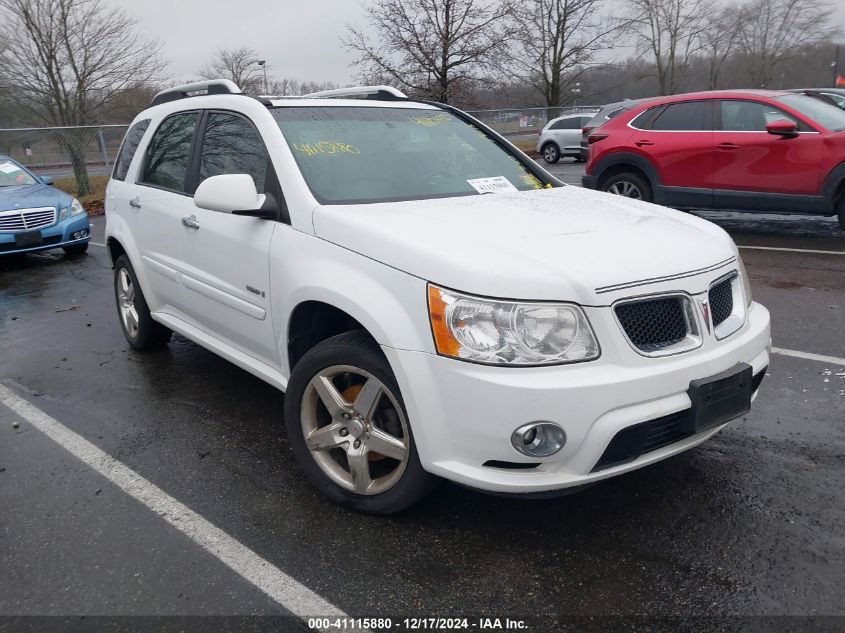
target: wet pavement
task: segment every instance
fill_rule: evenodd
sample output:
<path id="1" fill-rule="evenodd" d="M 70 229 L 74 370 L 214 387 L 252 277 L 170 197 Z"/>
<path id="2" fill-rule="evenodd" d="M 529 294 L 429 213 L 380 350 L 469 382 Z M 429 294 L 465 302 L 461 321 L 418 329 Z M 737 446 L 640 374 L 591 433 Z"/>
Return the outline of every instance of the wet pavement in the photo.
<path id="1" fill-rule="evenodd" d="M 143 354 L 130 351 L 119 330 L 112 296 L 110 263 L 105 248 L 92 245 L 86 258 L 67 259 L 60 252 L 0 260 L 0 383 L 142 476 L 350 616 L 489 616 L 524 620 L 534 632 L 562 630 L 560 622 L 584 616 L 722 616 L 845 615 L 845 366 L 776 354 L 753 410 L 697 449 L 563 498 L 530 501 L 487 496 L 448 483 L 405 514 L 384 518 L 357 514 L 335 507 L 308 484 L 295 462 L 281 426 L 283 394 L 178 335 L 164 351 Z M 0 404 L 0 615 L 285 615 L 285 610 L 210 554 Z M 845 256 L 761 250 L 743 250 L 756 298 L 772 310 L 775 347 L 845 358 Z M 740 216 L 718 219 L 743 245 L 845 252 L 845 236 L 831 219 Z M 574 181 L 581 166 L 558 166 Z M 102 243 L 103 218 L 98 218 L 93 235 Z"/>

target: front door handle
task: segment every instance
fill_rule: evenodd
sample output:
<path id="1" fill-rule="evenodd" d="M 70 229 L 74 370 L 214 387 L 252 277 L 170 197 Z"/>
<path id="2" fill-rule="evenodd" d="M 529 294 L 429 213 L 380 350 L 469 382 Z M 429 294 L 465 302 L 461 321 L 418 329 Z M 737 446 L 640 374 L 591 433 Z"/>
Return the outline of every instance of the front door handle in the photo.
<path id="1" fill-rule="evenodd" d="M 139 196 L 129 200 L 129 205 L 134 208 L 140 209 L 141 208 L 141 204 Z"/>
<path id="2" fill-rule="evenodd" d="M 732 150 L 737 149 L 740 147 L 736 144 L 731 143 L 727 142 L 725 142 L 717 145 L 718 148 L 724 150 Z"/>
<path id="3" fill-rule="evenodd" d="M 635 145 L 639 147 L 652 146 L 654 145 L 654 143 L 650 141 L 646 140 L 635 141 Z"/>
<path id="4" fill-rule="evenodd" d="M 200 225 L 195 216 L 191 215 L 192 216 L 183 217 L 181 221 L 184 226 L 188 228 L 196 230 L 200 228 Z"/>

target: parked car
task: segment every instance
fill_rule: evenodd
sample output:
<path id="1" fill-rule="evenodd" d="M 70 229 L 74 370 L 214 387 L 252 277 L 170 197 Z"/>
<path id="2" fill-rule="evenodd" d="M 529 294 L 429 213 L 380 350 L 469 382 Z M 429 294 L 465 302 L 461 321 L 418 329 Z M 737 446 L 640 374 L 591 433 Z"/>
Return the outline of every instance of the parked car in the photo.
<path id="1" fill-rule="evenodd" d="M 641 99 L 636 100 L 626 99 L 626 100 L 605 105 L 586 123 L 582 126 L 580 142 L 580 150 L 579 155 L 582 162 L 587 162 L 589 151 L 588 137 L 591 132 L 613 118 L 644 101 Z"/>
<path id="2" fill-rule="evenodd" d="M 593 113 L 575 113 L 553 119 L 542 129 L 537 145 L 537 150 L 548 164 L 555 164 L 563 157 L 574 157 L 578 162 L 582 162 L 580 148 L 581 128 L 593 117 Z"/>
<path id="3" fill-rule="evenodd" d="M 48 177 L 39 177 L 8 156 L 0 155 L 0 255 L 29 253 L 61 248 L 69 255 L 80 255 L 86 252 L 90 238 L 90 228 L 87 213 L 78 200 L 52 186 L 52 179 Z"/>
<path id="4" fill-rule="evenodd" d="M 815 88 L 811 89 L 794 89 L 789 92 L 794 92 L 817 98 L 832 104 L 844 110 L 845 110 L 845 89 L 829 88 Z"/>
<path id="5" fill-rule="evenodd" d="M 294 98 L 255 99 L 242 94 L 232 82 L 221 80 L 179 86 L 161 93 L 129 128 L 107 195 L 107 245 L 114 267 L 114 289 L 120 325 L 130 346 L 140 350 L 163 346 L 174 330 L 286 392 L 283 413 L 291 448 L 311 482 L 333 501 L 361 510 L 380 513 L 400 511 L 424 496 L 440 476 L 477 489 L 506 494 L 548 493 L 617 476 L 699 445 L 749 408 L 768 366 L 769 313 L 753 300 L 737 247 L 722 229 L 695 216 L 561 184 L 493 131 L 451 106 L 417 102 L 388 87 L 350 88 Z"/>
<path id="6" fill-rule="evenodd" d="M 793 93 L 746 90 L 706 92 L 667 97 L 641 104 L 613 119 L 589 136 L 591 151 L 583 182 L 586 187 L 679 208 L 707 208 L 759 212 L 776 212 L 836 216 L 845 230 L 845 112 L 815 98 Z"/>

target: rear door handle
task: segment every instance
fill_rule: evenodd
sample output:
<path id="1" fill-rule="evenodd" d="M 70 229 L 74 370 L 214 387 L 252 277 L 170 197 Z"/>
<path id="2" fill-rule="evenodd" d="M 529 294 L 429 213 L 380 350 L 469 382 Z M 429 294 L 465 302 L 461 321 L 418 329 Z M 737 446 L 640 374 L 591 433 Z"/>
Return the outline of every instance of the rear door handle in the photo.
<path id="1" fill-rule="evenodd" d="M 727 142 L 725 142 L 717 145 L 718 149 L 728 150 L 732 150 L 737 149 L 740 147 L 736 144 L 731 143 Z"/>
<path id="2" fill-rule="evenodd" d="M 652 146 L 654 145 L 654 143 L 650 141 L 646 140 L 635 141 L 635 145 L 639 147 Z"/>
<path id="3" fill-rule="evenodd" d="M 140 209 L 142 205 L 141 204 L 139 196 L 129 200 L 129 205 L 134 208 Z"/>
<path id="4" fill-rule="evenodd" d="M 181 221 L 184 226 L 188 228 L 196 230 L 200 228 L 200 225 L 195 216 L 191 215 L 192 216 L 183 217 Z"/>

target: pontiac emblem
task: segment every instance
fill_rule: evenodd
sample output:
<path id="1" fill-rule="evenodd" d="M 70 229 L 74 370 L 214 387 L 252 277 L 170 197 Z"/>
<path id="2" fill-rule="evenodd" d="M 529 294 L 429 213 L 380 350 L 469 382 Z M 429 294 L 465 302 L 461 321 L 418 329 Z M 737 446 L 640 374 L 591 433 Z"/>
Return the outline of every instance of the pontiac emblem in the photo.
<path id="1" fill-rule="evenodd" d="M 708 302 L 705 298 L 704 300 L 699 300 L 699 306 L 703 316 L 708 332 L 709 334 L 711 330 L 711 325 L 710 310 Z"/>

